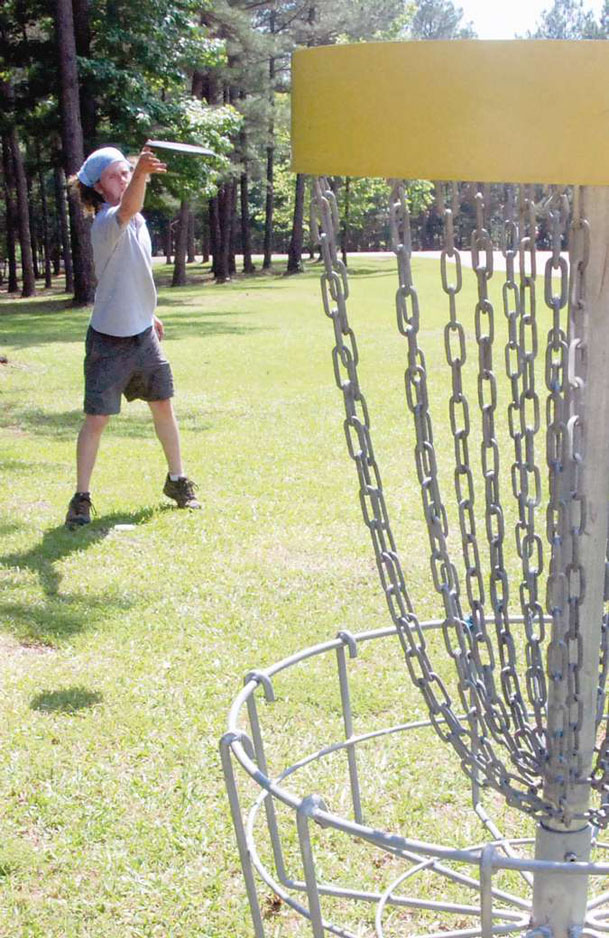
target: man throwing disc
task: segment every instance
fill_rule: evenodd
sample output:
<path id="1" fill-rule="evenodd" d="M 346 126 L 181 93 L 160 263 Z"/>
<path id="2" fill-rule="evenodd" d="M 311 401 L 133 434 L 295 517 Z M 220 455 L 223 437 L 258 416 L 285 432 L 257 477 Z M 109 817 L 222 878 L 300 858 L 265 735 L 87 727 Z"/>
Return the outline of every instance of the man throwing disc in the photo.
<path id="1" fill-rule="evenodd" d="M 141 152 L 134 169 L 117 148 L 105 147 L 91 153 L 71 182 L 77 191 L 85 211 L 96 216 L 90 229 L 97 286 L 93 310 L 86 338 L 84 420 L 77 441 L 77 487 L 68 507 L 66 526 L 72 529 L 90 522 L 91 506 L 90 483 L 101 437 L 111 415 L 119 413 L 123 394 L 128 401 L 138 398 L 146 401 L 150 408 L 156 433 L 166 457 L 168 469 L 163 491 L 179 508 L 196 509 L 202 508 L 195 495 L 195 485 L 183 472 L 179 431 L 171 399 L 174 393 L 172 371 L 160 345 L 164 331 L 162 323 L 155 314 L 157 296 L 152 274 L 150 235 L 141 212 L 150 174 L 166 172 L 166 167 L 147 146 Z"/>

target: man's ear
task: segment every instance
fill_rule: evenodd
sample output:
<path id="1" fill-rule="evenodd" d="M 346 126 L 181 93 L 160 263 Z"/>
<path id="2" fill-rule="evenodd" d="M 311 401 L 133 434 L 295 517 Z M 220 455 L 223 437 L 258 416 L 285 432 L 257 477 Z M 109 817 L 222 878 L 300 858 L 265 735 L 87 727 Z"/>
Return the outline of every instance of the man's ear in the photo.
<path id="1" fill-rule="evenodd" d="M 104 195 L 104 192 L 99 182 L 96 182 L 93 187 L 96 192 L 102 196 Z"/>

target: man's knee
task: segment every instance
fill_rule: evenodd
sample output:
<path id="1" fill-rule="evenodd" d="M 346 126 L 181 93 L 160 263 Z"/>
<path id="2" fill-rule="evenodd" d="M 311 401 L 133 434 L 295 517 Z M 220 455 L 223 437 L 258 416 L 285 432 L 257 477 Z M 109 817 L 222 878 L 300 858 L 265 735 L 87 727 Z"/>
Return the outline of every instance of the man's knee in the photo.
<path id="1" fill-rule="evenodd" d="M 168 398 L 162 400 L 148 401 L 149 406 L 153 414 L 157 414 L 162 417 L 170 416 L 173 412 L 172 398 Z"/>
<path id="2" fill-rule="evenodd" d="M 98 415 L 86 414 L 83 426 L 84 432 L 94 435 L 101 435 L 106 426 L 109 421 L 109 415 Z"/>

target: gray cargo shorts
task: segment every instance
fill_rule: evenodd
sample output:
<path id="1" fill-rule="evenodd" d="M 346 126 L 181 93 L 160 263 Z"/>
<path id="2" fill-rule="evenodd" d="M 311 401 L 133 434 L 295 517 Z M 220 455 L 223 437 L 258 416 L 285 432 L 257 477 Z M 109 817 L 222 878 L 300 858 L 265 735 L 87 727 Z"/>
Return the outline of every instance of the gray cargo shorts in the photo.
<path id="1" fill-rule="evenodd" d="M 171 368 L 163 353 L 157 336 L 152 326 L 136 336 L 119 337 L 100 333 L 89 326 L 85 344 L 86 351 L 84 364 L 85 386 L 84 410 L 87 415 L 109 415 L 119 413 L 123 393 L 128 402 L 137 398 L 147 401 L 165 400 L 173 396 L 174 390 Z"/>

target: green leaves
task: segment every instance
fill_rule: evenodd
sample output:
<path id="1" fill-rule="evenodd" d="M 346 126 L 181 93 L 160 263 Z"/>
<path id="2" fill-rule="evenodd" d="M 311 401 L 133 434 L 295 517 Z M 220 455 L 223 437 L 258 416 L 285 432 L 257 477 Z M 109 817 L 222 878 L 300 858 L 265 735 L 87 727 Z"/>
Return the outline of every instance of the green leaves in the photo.
<path id="1" fill-rule="evenodd" d="M 168 175 L 155 179 L 157 192 L 161 185 L 167 188 L 172 195 L 180 199 L 189 198 L 208 198 L 215 195 L 220 179 L 230 173 L 231 138 L 235 137 L 242 124 L 242 116 L 230 105 L 211 107 L 191 96 L 183 95 L 174 101 L 174 121 L 157 132 L 182 142 L 199 144 L 209 148 L 216 154 L 214 158 L 167 153 Z"/>

